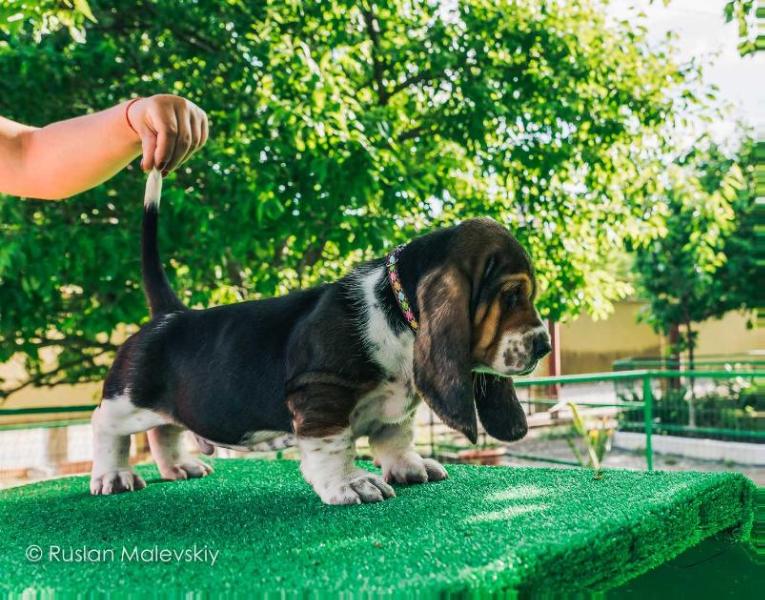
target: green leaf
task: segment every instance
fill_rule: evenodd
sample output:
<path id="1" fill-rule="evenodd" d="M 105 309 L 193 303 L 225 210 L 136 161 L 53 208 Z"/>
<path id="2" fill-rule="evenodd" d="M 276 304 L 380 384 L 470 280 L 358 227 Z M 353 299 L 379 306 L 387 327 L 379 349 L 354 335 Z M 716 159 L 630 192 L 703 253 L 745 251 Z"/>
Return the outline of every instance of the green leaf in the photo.
<path id="1" fill-rule="evenodd" d="M 73 0 L 74 6 L 76 10 L 82 14 L 93 23 L 97 23 L 97 20 L 92 12 L 87 0 Z"/>

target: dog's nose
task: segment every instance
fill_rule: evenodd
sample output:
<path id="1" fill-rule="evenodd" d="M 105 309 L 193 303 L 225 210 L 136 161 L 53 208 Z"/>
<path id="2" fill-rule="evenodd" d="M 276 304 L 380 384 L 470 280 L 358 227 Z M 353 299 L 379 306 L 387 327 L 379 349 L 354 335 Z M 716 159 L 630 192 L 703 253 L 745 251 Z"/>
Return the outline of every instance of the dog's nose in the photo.
<path id="1" fill-rule="evenodd" d="M 532 351 L 533 355 L 536 360 L 540 359 L 546 355 L 552 350 L 551 345 L 549 339 L 546 335 L 539 335 L 534 338 L 533 342 Z"/>

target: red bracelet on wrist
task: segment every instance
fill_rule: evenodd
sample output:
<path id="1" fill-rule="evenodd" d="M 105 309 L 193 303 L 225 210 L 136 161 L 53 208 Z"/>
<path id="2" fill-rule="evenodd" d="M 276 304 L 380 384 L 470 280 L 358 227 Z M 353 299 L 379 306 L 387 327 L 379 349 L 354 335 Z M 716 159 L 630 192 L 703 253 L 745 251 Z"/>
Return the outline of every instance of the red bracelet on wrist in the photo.
<path id="1" fill-rule="evenodd" d="M 128 125 L 137 135 L 139 135 L 137 131 L 130 121 L 129 114 L 129 110 L 132 105 L 136 102 L 142 99 L 141 97 L 137 97 L 128 102 L 125 108 L 125 118 Z"/>

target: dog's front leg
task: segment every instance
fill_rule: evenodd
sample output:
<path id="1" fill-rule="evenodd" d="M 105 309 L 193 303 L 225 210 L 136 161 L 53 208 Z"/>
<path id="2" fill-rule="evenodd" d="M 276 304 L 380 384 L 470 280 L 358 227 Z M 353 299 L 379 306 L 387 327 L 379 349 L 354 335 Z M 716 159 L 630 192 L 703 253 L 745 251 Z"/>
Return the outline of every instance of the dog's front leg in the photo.
<path id="1" fill-rule="evenodd" d="M 384 425 L 369 436 L 370 446 L 375 460 L 382 468 L 385 481 L 406 484 L 422 483 L 442 480 L 448 477 L 447 473 L 443 466 L 433 459 L 423 458 L 414 450 L 414 417 L 401 423 Z"/>
<path id="2" fill-rule="evenodd" d="M 355 452 L 354 438 L 350 425 L 350 414 L 355 404 L 355 394 L 351 388 L 322 383 L 310 383 L 289 394 L 287 403 L 293 417 L 293 427 L 301 458 L 301 471 L 304 477 L 326 504 L 354 504 L 380 501 L 395 495 L 393 489 L 379 476 L 359 468 L 354 464 Z"/>
<path id="3" fill-rule="evenodd" d="M 297 436 L 297 441 L 301 457 L 301 472 L 306 480 L 326 504 L 354 504 L 376 502 L 395 496 L 394 489 L 379 476 L 357 467 L 354 462 L 355 452 L 354 442 L 349 426 L 336 433 L 319 437 Z"/>

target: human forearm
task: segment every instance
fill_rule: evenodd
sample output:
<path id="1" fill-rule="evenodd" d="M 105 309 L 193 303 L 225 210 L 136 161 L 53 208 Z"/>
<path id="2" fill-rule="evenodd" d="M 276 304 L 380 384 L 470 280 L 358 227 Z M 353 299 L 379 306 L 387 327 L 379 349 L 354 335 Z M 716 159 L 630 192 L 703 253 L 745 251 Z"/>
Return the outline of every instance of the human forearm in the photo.
<path id="1" fill-rule="evenodd" d="M 110 178 L 141 153 L 141 138 L 129 127 L 125 118 L 125 103 L 103 111 L 55 123 L 39 129 L 30 129 L 19 134 L 21 155 L 18 164 L 20 171 L 12 179 L 18 185 L 6 192 L 14 195 L 46 199 L 59 199 L 68 197 L 95 186 Z"/>

